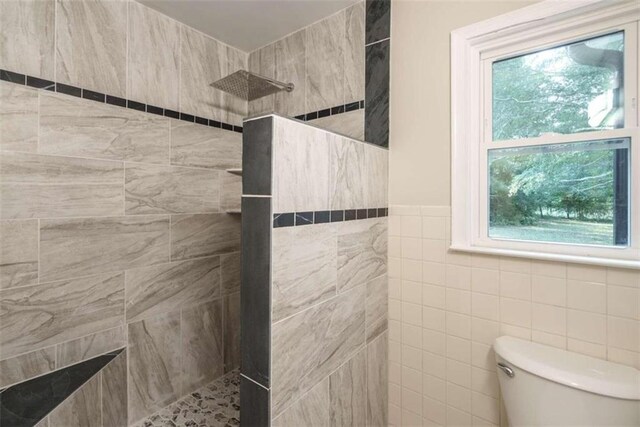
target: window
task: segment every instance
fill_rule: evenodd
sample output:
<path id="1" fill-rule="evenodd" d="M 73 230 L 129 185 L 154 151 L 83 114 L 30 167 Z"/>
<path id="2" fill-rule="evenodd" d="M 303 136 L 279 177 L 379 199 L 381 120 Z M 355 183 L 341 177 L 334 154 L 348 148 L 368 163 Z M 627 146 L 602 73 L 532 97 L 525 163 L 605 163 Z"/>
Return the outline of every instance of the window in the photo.
<path id="1" fill-rule="evenodd" d="M 638 136 L 638 26 L 640 7 L 637 2 L 615 1 L 593 1 L 579 4 L 553 1 L 539 4 L 455 31 L 452 38 L 452 249 L 495 253 L 640 268 L 640 140 Z"/>

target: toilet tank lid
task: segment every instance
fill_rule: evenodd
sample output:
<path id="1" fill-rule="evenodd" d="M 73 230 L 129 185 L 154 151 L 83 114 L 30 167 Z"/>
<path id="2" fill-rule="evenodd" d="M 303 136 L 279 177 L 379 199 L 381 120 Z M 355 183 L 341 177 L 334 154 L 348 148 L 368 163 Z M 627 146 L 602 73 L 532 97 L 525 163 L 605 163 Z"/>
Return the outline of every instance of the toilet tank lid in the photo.
<path id="1" fill-rule="evenodd" d="M 621 365 L 587 356 L 536 343 L 506 336 L 496 338 L 494 345 L 495 352 L 508 362 L 523 370 L 552 381 L 572 387 L 601 395 L 625 399 L 640 400 L 640 371 L 631 367 Z"/>

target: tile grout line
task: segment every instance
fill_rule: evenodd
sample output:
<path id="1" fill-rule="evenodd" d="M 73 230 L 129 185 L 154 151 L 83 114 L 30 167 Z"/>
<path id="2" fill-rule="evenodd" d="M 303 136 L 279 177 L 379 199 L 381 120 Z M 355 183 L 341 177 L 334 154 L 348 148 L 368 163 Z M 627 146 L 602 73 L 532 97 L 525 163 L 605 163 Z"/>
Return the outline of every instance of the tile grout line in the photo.
<path id="1" fill-rule="evenodd" d="M 115 270 L 103 271 L 85 275 L 68 277 L 40 282 L 28 285 L 17 286 L 8 288 L 0 289 L 0 293 L 10 290 L 24 289 L 35 286 L 64 281 L 84 279 L 96 276 L 105 275 L 114 275 L 123 274 L 127 271 L 136 270 L 153 267 L 158 267 L 173 263 L 199 261 L 215 257 L 219 257 L 223 255 L 237 254 L 240 251 L 233 251 L 212 255 L 206 255 L 192 258 L 178 259 L 151 264 L 128 268 L 124 270 Z M 23 221 L 26 219 L 10 219 L 8 220 L 1 220 L 4 221 Z M 79 217 L 71 219 L 85 219 L 85 217 Z M 106 330 L 116 328 L 114 327 L 105 329 Z M 95 217 L 100 219 L 106 217 Z M 189 215 L 199 215 L 197 214 L 186 214 Z M 65 220 L 70 218 L 61 218 Z"/>

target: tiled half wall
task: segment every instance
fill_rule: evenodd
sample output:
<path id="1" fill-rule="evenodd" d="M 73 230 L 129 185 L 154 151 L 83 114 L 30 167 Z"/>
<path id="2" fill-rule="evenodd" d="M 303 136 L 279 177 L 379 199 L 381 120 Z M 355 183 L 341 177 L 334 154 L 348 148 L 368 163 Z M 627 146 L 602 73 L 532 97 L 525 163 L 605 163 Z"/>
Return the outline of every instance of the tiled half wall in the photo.
<path id="1" fill-rule="evenodd" d="M 507 425 L 501 402 L 492 343 L 497 336 L 508 335 L 640 368 L 640 272 L 631 270 L 454 252 L 447 250 L 450 243 L 450 208 L 438 206 L 391 206 L 389 221 L 389 424 L 395 426 L 446 425 L 450 426 Z"/>
<path id="2" fill-rule="evenodd" d="M 242 339 L 241 420 L 251 426 L 350 425 L 386 426 L 387 420 L 387 222 L 386 215 L 387 150 L 314 127 L 307 124 L 273 115 L 245 121 L 243 139 L 243 221 Z M 313 221 L 293 226 L 274 226 L 274 218 L 283 213 L 312 213 L 344 211 L 375 208 L 376 215 L 330 221 Z"/>

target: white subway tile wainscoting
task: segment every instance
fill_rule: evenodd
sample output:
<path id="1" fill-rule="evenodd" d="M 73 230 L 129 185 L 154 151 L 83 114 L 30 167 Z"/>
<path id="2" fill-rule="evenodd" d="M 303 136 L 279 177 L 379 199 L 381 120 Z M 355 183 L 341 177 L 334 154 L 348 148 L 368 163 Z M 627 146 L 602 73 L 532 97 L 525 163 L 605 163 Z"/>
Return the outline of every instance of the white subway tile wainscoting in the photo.
<path id="1" fill-rule="evenodd" d="M 506 417 L 502 408 L 492 344 L 498 336 L 509 335 L 634 367 L 640 369 L 640 271 L 464 253 L 448 251 L 450 231 L 450 209 L 446 206 L 409 206 L 392 205 L 389 209 L 389 256 L 388 260 L 389 302 L 389 424 L 397 426 L 444 425 L 506 425 Z"/>

